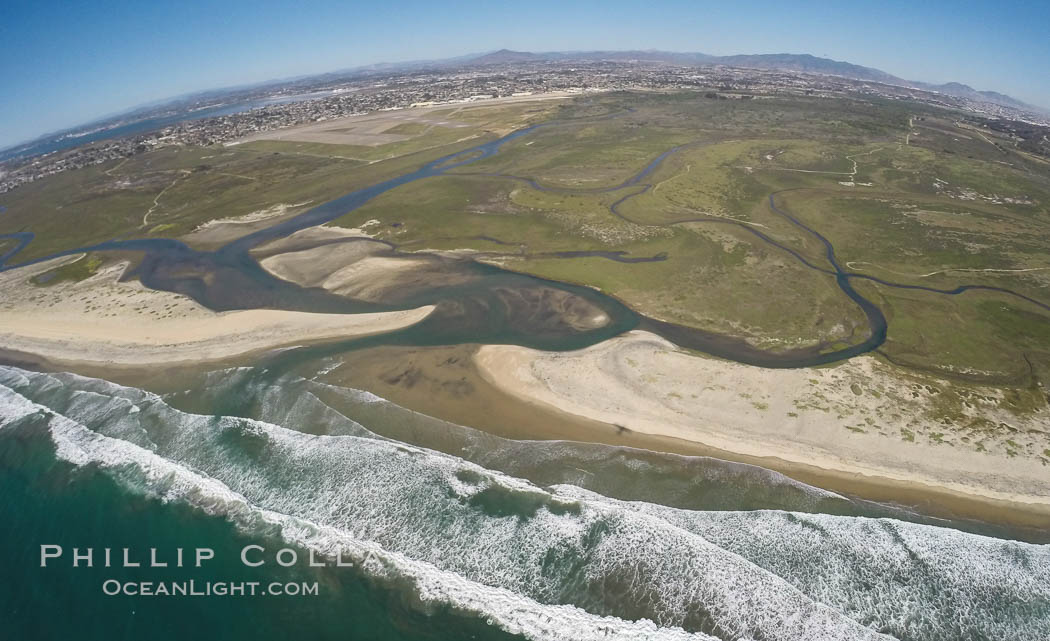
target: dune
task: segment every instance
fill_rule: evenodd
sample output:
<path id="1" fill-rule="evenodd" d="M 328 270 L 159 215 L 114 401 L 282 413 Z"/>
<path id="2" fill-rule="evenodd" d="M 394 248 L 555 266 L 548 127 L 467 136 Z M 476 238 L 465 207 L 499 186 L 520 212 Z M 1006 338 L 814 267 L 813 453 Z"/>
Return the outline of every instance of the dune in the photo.
<path id="1" fill-rule="evenodd" d="M 961 423 L 968 417 L 1001 427 L 980 433 L 957 426 L 950 428 L 936 412 L 935 397 L 958 383 L 899 371 L 872 356 L 861 356 L 834 367 L 810 369 L 765 369 L 685 353 L 656 335 L 636 331 L 576 352 L 554 353 L 507 345 L 488 345 L 480 348 L 474 358 L 482 376 L 501 390 L 523 400 L 574 415 L 613 424 L 638 433 L 685 440 L 751 459 L 781 461 L 783 470 L 798 465 L 834 473 L 913 484 L 970 497 L 1009 502 L 1050 515 L 1050 474 L 1044 458 L 1050 444 L 1050 417 L 1044 412 L 1019 417 L 1000 405 L 1002 392 L 982 387 L 980 400 L 964 407 Z"/>

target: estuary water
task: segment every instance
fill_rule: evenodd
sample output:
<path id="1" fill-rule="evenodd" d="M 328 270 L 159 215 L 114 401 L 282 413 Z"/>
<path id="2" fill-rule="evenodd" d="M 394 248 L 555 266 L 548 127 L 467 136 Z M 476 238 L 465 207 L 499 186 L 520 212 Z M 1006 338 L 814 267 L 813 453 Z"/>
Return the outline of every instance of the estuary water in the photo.
<path id="1" fill-rule="evenodd" d="M 216 638 L 288 638 L 288 629 L 310 639 L 759 639 L 1042 640 L 1050 637 L 1050 547 L 963 531 L 897 509 L 858 502 L 756 467 L 605 446 L 558 442 L 512 442 L 416 414 L 368 393 L 287 375 L 275 382 L 250 367 L 204 373 L 185 390 L 164 395 L 72 374 L 40 373 L 2 365 L 0 372 L 0 502 L 11 521 L 0 532 L 5 578 L 0 584 L 5 633 L 15 638 Z M 40 544 L 140 549 L 215 548 L 217 561 L 202 568 L 71 568 L 68 561 L 39 568 Z M 102 582 L 113 578 L 124 581 L 318 581 L 319 595 L 292 597 L 137 597 L 103 595 Z M 352 562 L 354 567 L 242 566 L 237 553 L 249 543 L 270 551 L 285 547 Z"/>
<path id="2" fill-rule="evenodd" d="M 580 349 L 637 327 L 659 334 L 680 346 L 746 364 L 772 368 L 810 367 L 838 362 L 877 349 L 886 340 L 888 325 L 882 309 L 859 293 L 851 282 L 856 279 L 869 280 L 890 287 L 920 290 L 946 295 L 960 295 L 974 289 L 1006 294 L 1049 311 L 1050 305 L 1009 289 L 982 285 L 962 285 L 951 290 L 896 283 L 843 269 L 830 240 L 777 204 L 777 194 L 769 195 L 769 208 L 823 244 L 827 267 L 813 262 L 799 251 L 743 222 L 713 217 L 690 218 L 670 223 L 699 222 L 723 225 L 732 224 L 793 257 L 809 269 L 834 279 L 841 292 L 862 310 L 868 325 L 867 335 L 847 346 L 825 343 L 778 351 L 758 349 L 743 339 L 646 317 L 609 295 L 590 288 L 519 274 L 463 258 L 457 267 L 470 282 L 459 286 L 435 286 L 380 302 L 353 300 L 313 288 L 304 288 L 275 277 L 261 267 L 251 251 L 268 243 L 337 219 L 393 189 L 418 180 L 436 177 L 497 154 L 505 145 L 538 129 L 567 125 L 572 122 L 554 120 L 519 129 L 497 139 L 426 162 L 417 169 L 355 191 L 233 241 L 215 251 L 198 251 L 176 239 L 157 238 L 116 240 L 68 250 L 19 264 L 13 262 L 34 237 L 30 231 L 0 235 L 17 243 L 0 256 L 0 270 L 7 270 L 65 255 L 106 250 L 141 252 L 142 262 L 127 276 L 137 278 L 147 287 L 186 294 L 212 310 L 267 308 L 336 313 L 359 313 L 435 305 L 439 308 L 424 323 L 376 338 L 331 346 L 330 350 L 341 351 L 378 344 L 451 345 L 469 342 L 507 343 L 548 350 Z M 550 292 L 559 292 L 603 314 L 609 321 L 601 327 L 581 327 L 557 320 L 560 311 L 549 306 Z M 652 188 L 643 181 L 682 146 L 663 152 L 635 174 L 615 186 L 589 191 L 612 191 L 641 186 L 610 205 L 610 214 L 628 220 L 618 209 L 623 202 Z M 603 258 L 628 262 L 663 260 L 667 257 L 627 258 L 613 252 L 599 253 Z M 579 120 L 587 121 L 619 117 L 631 112 L 627 110 Z M 528 178 L 503 176 L 526 181 L 536 189 L 555 190 Z M 563 252 L 569 258 L 580 252 Z"/>
<path id="3" fill-rule="evenodd" d="M 466 286 L 428 288 L 413 295 L 380 303 L 352 300 L 312 288 L 303 288 L 275 277 L 262 268 L 250 251 L 267 243 L 337 219 L 389 191 L 418 180 L 432 178 L 497 154 L 505 145 L 538 129 L 562 126 L 569 122 L 555 120 L 525 127 L 493 140 L 426 162 L 417 169 L 355 191 L 233 241 L 215 251 L 197 251 L 179 240 L 160 238 L 117 240 L 72 249 L 21 264 L 11 263 L 34 238 L 27 232 L 6 235 L 19 241 L 16 247 L 0 257 L 0 270 L 11 269 L 60 256 L 85 252 L 112 250 L 142 252 L 142 261 L 129 276 L 138 278 L 147 287 L 184 294 L 215 310 L 270 308 L 333 313 L 359 313 L 437 304 L 438 308 L 425 323 L 378 338 L 330 347 L 342 351 L 380 342 L 387 344 L 447 345 L 468 342 L 499 342 L 550 350 L 576 349 L 591 345 L 639 326 L 659 334 L 682 346 L 743 363 L 771 367 L 804 367 L 836 362 L 877 348 L 886 338 L 886 321 L 880 310 L 853 289 L 847 276 L 835 265 L 838 286 L 863 309 L 870 323 L 870 336 L 861 343 L 844 347 L 816 345 L 779 352 L 757 349 L 743 339 L 648 318 L 614 298 L 591 288 L 519 274 L 466 259 L 461 262 L 461 270 L 474 277 Z M 547 304 L 550 291 L 563 292 L 603 314 L 609 321 L 602 326 L 582 328 L 551 320 L 560 314 Z M 637 173 L 608 191 L 638 185 L 680 146 L 659 155 Z M 529 291 L 525 308 L 508 302 Z M 630 110 L 580 120 L 619 118 Z"/>
<path id="4" fill-rule="evenodd" d="M 10 519 L 0 531 L 0 601 L 4 633 L 12 638 L 157 639 L 214 638 L 303 639 L 753 639 L 1044 640 L 1050 637 L 1050 546 L 1023 543 L 1008 531 L 934 520 L 893 507 L 856 501 L 747 465 L 579 443 L 508 441 L 411 412 L 368 393 L 299 377 L 300 366 L 352 349 L 379 344 L 515 343 L 545 349 L 582 348 L 641 325 L 687 347 L 770 368 L 830 363 L 878 347 L 887 330 L 883 313 L 849 284 L 861 276 L 841 269 L 829 241 L 770 201 L 770 206 L 826 244 L 828 267 L 820 267 L 774 239 L 758 236 L 835 280 L 869 318 L 870 337 L 844 349 L 767 353 L 738 340 L 648 319 L 596 290 L 522 275 L 467 260 L 455 266 L 460 280 L 374 302 L 350 300 L 276 279 L 248 252 L 266 242 L 334 219 L 390 189 L 489 156 L 531 128 L 424 165 L 413 172 L 353 193 L 211 252 L 196 251 L 174 239 L 115 241 L 65 252 L 117 249 L 144 253 L 136 275 L 147 286 L 186 294 L 214 309 L 266 307 L 348 313 L 439 304 L 436 312 L 412 329 L 357 341 L 286 350 L 254 366 L 201 373 L 181 391 L 162 395 L 93 378 L 0 366 L 0 512 Z M 214 548 L 217 559 L 205 568 L 39 567 L 39 545 L 88 548 Z M 146 598 L 103 594 L 104 580 L 127 581 L 316 581 L 320 593 L 308 596 Z M 237 554 L 247 544 L 351 561 L 351 566 L 243 566 Z M 33 238 L 27 232 L 0 260 L 4 269 Z M 575 317 L 601 312 L 608 320 L 598 328 L 573 322 Z M 668 151 L 623 185 L 639 185 Z"/>

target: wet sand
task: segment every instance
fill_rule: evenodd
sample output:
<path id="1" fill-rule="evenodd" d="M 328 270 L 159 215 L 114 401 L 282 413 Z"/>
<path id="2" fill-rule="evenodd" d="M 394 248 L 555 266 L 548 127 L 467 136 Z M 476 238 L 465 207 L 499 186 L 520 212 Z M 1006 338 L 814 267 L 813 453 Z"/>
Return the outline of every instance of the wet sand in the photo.
<path id="1" fill-rule="evenodd" d="M 1039 455 L 1048 443 L 1047 416 L 1014 417 L 990 401 L 978 400 L 968 412 L 1009 427 L 991 433 L 978 443 L 969 440 L 968 432 L 947 427 L 933 410 L 938 381 L 927 378 L 919 382 L 906 378 L 870 356 L 853 359 L 835 368 L 772 370 L 694 356 L 649 333 L 636 331 L 577 352 L 549 353 L 512 346 L 484 346 L 475 359 L 485 379 L 523 401 L 604 422 L 615 422 L 635 432 L 699 443 L 734 455 L 727 458 L 778 459 L 804 470 L 816 468 L 822 474 L 906 487 L 924 487 L 985 502 L 999 502 L 1043 518 L 1050 517 L 1050 477 Z"/>
<path id="2" fill-rule="evenodd" d="M 383 346 L 352 352 L 343 357 L 343 364 L 318 380 L 331 384 L 366 390 L 402 406 L 441 419 L 482 430 L 502 437 L 516 439 L 562 439 L 575 430 L 579 432 L 577 440 L 619 444 L 625 444 L 608 424 L 536 408 L 494 387 L 479 375 L 472 359 L 479 345 L 460 345 L 456 346 L 424 347 Z"/>
<path id="3" fill-rule="evenodd" d="M 592 419 L 545 404 L 532 403 L 498 388 L 482 376 L 472 358 L 479 350 L 491 347 L 467 346 L 420 348 L 404 347 L 378 347 L 347 354 L 342 365 L 323 377 L 324 382 L 367 390 L 410 409 L 507 438 L 527 440 L 563 440 L 597 443 L 685 455 L 703 456 L 756 465 L 780 472 L 805 483 L 857 498 L 898 505 L 937 518 L 977 521 L 1019 528 L 1029 540 L 1050 541 L 1050 509 L 1029 503 L 991 498 L 919 482 L 826 468 L 773 456 L 758 456 L 717 448 L 697 441 L 635 431 L 624 426 Z"/>
<path id="4" fill-rule="evenodd" d="M 926 514 L 1050 530 L 1050 477 L 1029 461 L 1011 461 L 1002 456 L 960 458 L 953 446 L 902 442 L 897 431 L 874 442 L 841 419 L 855 408 L 877 411 L 881 405 L 848 390 L 853 379 L 867 387 L 882 379 L 885 401 L 910 420 L 922 412 L 894 398 L 897 382 L 872 369 L 876 360 L 867 356 L 833 369 L 769 370 L 687 355 L 652 334 L 634 332 L 578 352 L 551 353 L 504 345 L 437 347 L 379 347 L 345 354 L 344 365 L 325 376 L 326 382 L 367 390 L 413 410 L 509 438 L 571 440 L 711 457 L 759 465 L 826 489 L 873 500 L 912 506 Z M 195 370 L 201 362 L 215 364 L 274 348 L 387 331 L 418 322 L 430 312 L 429 308 L 373 315 L 338 315 L 260 310 L 216 314 L 179 295 L 146 289 L 136 282 L 118 282 L 123 266 L 111 264 L 87 281 L 39 287 L 26 279 L 73 258 L 67 258 L 2 275 L 9 292 L 0 326 L 9 361 L 33 362 L 47 368 L 73 364 L 78 372 L 127 381 L 157 362 Z M 305 248 L 282 254 L 278 264 L 297 280 L 333 275 L 329 265 L 316 269 L 323 255 L 344 266 L 349 256 L 374 243 L 363 240 L 317 252 Z M 828 408 L 797 406 L 804 380 L 819 381 L 807 400 L 820 399 Z M 705 389 L 703 402 L 691 402 L 677 385 Z M 798 415 L 794 421 L 780 418 L 771 432 L 767 411 Z M 292 238 L 282 242 L 323 241 L 337 234 L 325 233 L 323 238 Z M 681 421 L 707 420 L 706 432 Z M 836 374 L 859 367 L 858 377 L 844 379 Z M 1045 438 L 1046 423 L 1027 431 Z M 930 461 L 938 462 L 933 474 L 923 466 Z M 879 467 L 880 460 L 894 460 L 895 466 Z M 903 474 L 901 460 L 912 470 Z"/>

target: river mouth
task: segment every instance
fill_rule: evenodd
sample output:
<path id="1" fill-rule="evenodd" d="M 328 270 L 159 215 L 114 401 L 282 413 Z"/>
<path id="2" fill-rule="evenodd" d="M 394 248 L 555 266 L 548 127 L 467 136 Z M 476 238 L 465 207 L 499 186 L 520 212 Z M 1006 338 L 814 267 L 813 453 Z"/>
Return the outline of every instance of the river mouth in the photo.
<path id="1" fill-rule="evenodd" d="M 214 251 L 198 251 L 175 239 L 113 241 L 63 252 L 62 256 L 83 251 L 127 250 L 144 252 L 142 261 L 126 278 L 139 278 L 146 287 L 183 294 L 216 311 L 260 308 L 333 313 L 363 313 L 435 305 L 438 309 L 426 321 L 410 328 L 379 337 L 298 350 L 295 360 L 380 344 L 425 346 L 470 343 L 507 343 L 548 350 L 569 350 L 587 347 L 632 329 L 645 322 L 650 329 L 683 346 L 744 363 L 773 367 L 800 367 L 832 362 L 876 348 L 884 336 L 873 322 L 872 338 L 860 345 L 838 350 L 814 349 L 768 353 L 750 347 L 745 341 L 646 318 L 615 298 L 591 288 L 517 273 L 465 257 L 455 261 L 438 261 L 430 271 L 411 282 L 397 278 L 379 295 L 341 296 L 319 287 L 304 287 L 276 277 L 263 268 L 253 253 L 276 241 L 335 220 L 388 191 L 411 182 L 440 175 L 498 153 L 502 146 L 539 128 L 556 127 L 564 122 L 552 121 L 531 126 L 429 162 L 414 171 L 353 192 L 235 240 Z M 664 152 L 620 186 L 635 185 L 652 172 L 674 149 Z M 664 260 L 667 256 L 624 257 L 612 252 L 600 257 L 625 262 Z M 597 118 L 617 117 L 627 112 L 615 112 Z M 19 250 L 32 240 L 24 238 Z"/>
<path id="2" fill-rule="evenodd" d="M 457 585 L 476 586 L 484 604 L 506 602 L 483 590 L 496 586 L 532 600 L 542 622 L 567 603 L 588 618 L 615 615 L 671 628 L 710 631 L 714 615 L 696 594 L 727 594 L 730 607 L 717 625 L 735 625 L 739 613 L 760 621 L 801 620 L 791 608 L 769 613 L 762 604 L 808 591 L 825 612 L 825 585 L 837 586 L 835 607 L 860 621 L 843 616 L 826 638 L 846 638 L 855 630 L 866 634 L 873 621 L 927 621 L 932 639 L 949 638 L 958 611 L 981 612 L 982 638 L 997 638 L 995 624 L 1037 627 L 1043 619 L 1010 608 L 1031 594 L 1001 577 L 1040 581 L 1047 556 L 1021 544 L 964 535 L 959 531 L 1043 542 L 1046 530 L 984 504 L 901 484 L 882 486 L 853 473 L 835 476 L 774 460 L 749 460 L 704 446 L 583 419 L 548 420 L 552 415 L 483 387 L 471 361 L 476 345 L 506 343 L 553 351 L 580 350 L 637 328 L 657 333 L 678 345 L 755 366 L 790 368 L 834 362 L 869 350 L 885 337 L 885 320 L 877 307 L 858 294 L 828 248 L 832 269 L 823 269 L 870 320 L 850 347 L 819 345 L 778 353 L 759 350 L 745 341 L 649 318 L 594 288 L 538 278 L 481 262 L 476 256 L 404 251 L 388 244 L 365 251 L 373 266 L 341 283 L 299 282 L 277 276 L 266 265 L 268 243 L 316 226 L 382 192 L 371 187 L 206 253 L 172 240 L 116 242 L 97 249 L 135 251 L 142 258 L 128 275 L 149 287 L 184 294 L 215 310 L 266 308 L 347 314 L 435 305 L 434 313 L 414 326 L 384 335 L 276 350 L 246 366 L 183 373 L 185 388 L 158 395 L 141 379 L 130 389 L 78 376 L 0 369 L 0 387 L 21 423 L 0 438 L 0 456 L 20 453 L 28 436 L 44 447 L 33 455 L 51 470 L 59 463 L 105 471 L 108 460 L 123 486 L 102 488 L 116 498 L 96 517 L 97 501 L 76 497 L 53 506 L 27 491 L 16 513 L 67 513 L 91 504 L 88 522 L 124 522 L 119 507 L 138 491 L 190 509 L 214 510 L 243 537 L 275 537 L 274 517 L 287 525 L 274 545 L 343 546 L 364 555 L 390 551 L 449 573 Z M 446 158 L 427 171 L 442 171 L 488 152 Z M 42 476 L 27 487 L 68 487 L 68 479 Z M 187 520 L 162 522 L 164 531 L 181 532 L 200 527 Z M 416 585 L 421 575 L 398 571 L 396 588 Z M 338 249 L 334 243 L 285 247 L 285 252 Z M 1005 585 L 1004 591 L 974 589 L 973 570 L 980 581 Z M 778 638 L 751 624 L 737 636 Z M 335 539 L 295 538 L 295 533 L 337 534 Z M 12 527 L 12 550 L 28 545 Z M 246 500 L 230 502 L 218 482 Z M 169 386 L 177 384 L 168 372 L 153 372 Z M 382 556 L 384 568 L 397 567 L 398 557 Z M 376 240 L 340 240 L 345 248 Z M 702 581 L 728 576 L 727 587 Z M 515 599 L 518 613 L 534 605 Z M 492 627 L 490 609 L 478 615 Z M 622 580 L 639 576 L 636 589 Z M 593 568 L 597 579 L 580 581 Z M 463 610 L 462 597 L 449 610 Z"/>
<path id="3" fill-rule="evenodd" d="M 336 293 L 323 287 L 305 286 L 279 278 L 259 265 L 268 245 L 287 241 L 298 232 L 317 228 L 361 207 L 379 195 L 408 183 L 441 175 L 498 153 L 503 145 L 540 128 L 557 127 L 571 122 L 554 120 L 526 127 L 504 136 L 427 162 L 417 169 L 348 194 L 238 238 L 213 251 L 198 251 L 177 240 L 159 238 L 112 241 L 62 252 L 32 262 L 87 251 L 141 251 L 142 261 L 126 277 L 139 279 L 147 287 L 184 294 L 213 310 L 268 309 L 347 314 L 400 310 L 426 305 L 437 306 L 435 313 L 416 326 L 379 337 L 296 350 L 295 361 L 381 344 L 427 346 L 472 343 L 497 343 L 560 351 L 587 347 L 640 326 L 682 347 L 741 363 L 768 368 L 797 368 L 831 364 L 873 351 L 887 339 L 887 320 L 880 308 L 853 288 L 853 279 L 872 280 L 882 285 L 957 295 L 972 289 L 989 289 L 1019 297 L 1050 310 L 1050 306 L 1006 289 L 964 285 L 950 291 L 895 283 L 845 270 L 838 262 L 831 241 L 778 205 L 777 192 L 768 196 L 769 209 L 821 242 L 827 251 L 823 261 L 816 262 L 750 226 L 710 217 L 682 222 L 734 223 L 818 273 L 833 276 L 840 291 L 861 309 L 868 322 L 867 336 L 851 336 L 846 343 L 826 343 L 776 351 L 758 349 L 743 339 L 647 317 L 608 294 L 583 286 L 518 273 L 464 256 L 449 261 L 432 252 L 404 253 L 388 242 L 387 258 L 424 261 L 428 268 L 414 271 L 411 276 L 389 274 L 382 286 Z M 663 152 L 633 176 L 606 191 L 639 185 L 643 187 L 610 205 L 610 214 L 628 220 L 618 209 L 623 202 L 651 188 L 642 181 L 682 145 Z M 627 257 L 614 252 L 569 252 L 553 257 L 572 258 L 584 254 L 621 262 L 665 261 L 667 256 Z M 15 234 L 18 245 L 0 257 L 0 269 L 12 269 L 10 262 L 32 239 L 32 233 Z M 538 190 L 559 191 L 527 178 L 504 176 L 528 181 Z M 630 110 L 605 114 L 592 119 L 616 118 Z"/>

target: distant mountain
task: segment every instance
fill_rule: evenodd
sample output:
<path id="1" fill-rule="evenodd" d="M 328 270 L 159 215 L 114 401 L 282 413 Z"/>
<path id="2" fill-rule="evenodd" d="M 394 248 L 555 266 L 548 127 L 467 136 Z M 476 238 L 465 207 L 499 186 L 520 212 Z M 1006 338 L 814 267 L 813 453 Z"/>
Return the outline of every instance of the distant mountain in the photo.
<path id="1" fill-rule="evenodd" d="M 515 51 L 503 49 L 498 51 L 479 55 L 469 60 L 470 64 L 484 65 L 493 64 L 507 64 L 517 62 L 530 62 L 554 60 L 560 61 L 569 60 L 591 61 L 602 60 L 674 63 L 679 64 L 689 64 L 706 63 L 716 57 L 700 53 L 687 53 L 652 50 L 591 51 L 547 52 L 538 53 Z"/>
<path id="2" fill-rule="evenodd" d="M 569 52 L 545 52 L 539 53 L 516 51 L 504 49 L 494 52 L 483 54 L 469 60 L 470 64 L 484 65 L 493 64 L 508 64 L 518 62 L 522 62 L 578 60 L 585 61 L 605 60 L 677 63 L 693 63 L 707 60 L 713 58 L 704 54 L 691 54 L 674 52 L 629 50 L 625 51 L 591 51 Z"/>
<path id="3" fill-rule="evenodd" d="M 671 64 L 722 65 L 741 68 L 788 71 L 831 75 L 851 79 L 903 86 L 938 92 L 946 95 L 1039 113 L 1048 114 L 1050 110 L 1031 105 L 1007 95 L 993 91 L 978 91 L 965 84 L 953 82 L 938 85 L 917 81 L 909 81 L 877 69 L 807 54 L 764 54 L 716 56 L 696 52 L 636 51 L 596 51 L 531 53 L 504 49 L 470 58 L 456 60 L 470 65 L 511 64 L 517 62 L 534 62 L 548 60 L 602 60 L 660 62 Z"/>
<path id="4" fill-rule="evenodd" d="M 965 84 L 954 82 L 937 85 L 913 81 L 907 84 L 915 87 L 971 100 L 982 101 L 1023 110 L 1047 113 L 1046 109 L 1031 105 L 1004 94 L 993 91 L 978 91 Z"/>
<path id="5" fill-rule="evenodd" d="M 877 69 L 805 54 L 766 54 L 764 55 L 742 55 L 717 57 L 712 60 L 716 64 L 745 68 L 770 69 L 824 74 L 848 78 L 917 88 L 976 101 L 988 102 L 1018 109 L 1042 112 L 1046 110 L 1023 102 L 1012 97 L 995 91 L 978 91 L 967 85 L 955 81 L 939 85 L 903 79 Z"/>
<path id="6" fill-rule="evenodd" d="M 840 61 L 818 57 L 808 54 L 761 54 L 757 55 L 744 55 L 722 56 L 713 59 L 714 64 L 745 68 L 793 71 L 808 73 L 817 73 L 890 84 L 898 84 L 905 81 L 880 70 Z"/>
<path id="7" fill-rule="evenodd" d="M 502 49 L 497 51 L 470 54 L 435 60 L 417 60 L 366 65 L 318 74 L 311 74 L 244 85 L 207 90 L 155 101 L 75 127 L 43 135 L 32 140 L 0 150 L 0 162 L 18 157 L 44 153 L 71 146 L 71 141 L 81 144 L 117 135 L 135 127 L 142 128 L 136 123 L 162 120 L 175 122 L 185 118 L 179 114 L 191 113 L 203 118 L 217 110 L 230 111 L 238 102 L 248 105 L 254 100 L 272 99 L 281 95 L 294 97 L 295 91 L 315 91 L 319 82 L 336 85 L 343 81 L 398 71 L 416 71 L 551 61 L 607 61 L 669 64 L 698 67 L 716 65 L 744 68 L 823 74 L 863 81 L 876 82 L 937 92 L 950 96 L 997 105 L 1026 112 L 1050 115 L 1050 110 L 1032 105 L 995 91 L 978 91 L 967 85 L 954 82 L 939 85 L 902 79 L 877 69 L 805 54 L 766 54 L 717 56 L 696 52 L 674 52 L 654 50 L 531 52 Z"/>
<path id="8" fill-rule="evenodd" d="M 528 62 L 545 60 L 550 58 L 549 54 L 539 54 L 535 53 L 514 51 L 506 49 L 496 51 L 480 55 L 468 61 L 472 64 L 486 65 L 489 64 L 506 64 L 518 62 Z"/>

